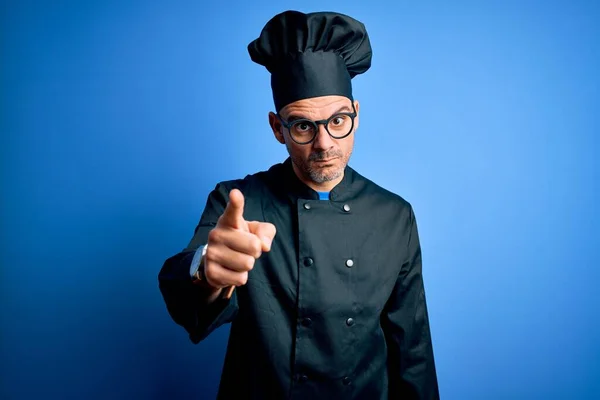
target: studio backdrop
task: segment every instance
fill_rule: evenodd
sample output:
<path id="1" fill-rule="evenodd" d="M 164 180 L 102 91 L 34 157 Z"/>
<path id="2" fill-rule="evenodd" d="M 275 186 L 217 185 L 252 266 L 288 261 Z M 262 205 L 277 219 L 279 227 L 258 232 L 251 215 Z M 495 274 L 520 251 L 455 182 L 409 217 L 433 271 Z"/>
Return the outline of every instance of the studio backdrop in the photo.
<path id="1" fill-rule="evenodd" d="M 373 48 L 372 69 L 354 80 L 354 95 L 360 102 L 360 124 L 350 165 L 360 173 L 408 200 L 414 206 L 422 242 L 424 276 L 441 396 L 446 399 L 600 399 L 599 197 L 600 73 L 600 9 L 596 1 L 425 2 L 391 1 L 224 2 L 8 1 L 2 5 L 0 31 L 1 314 L 0 399 L 212 399 L 216 395 L 229 329 L 226 325 L 196 346 L 170 318 L 158 289 L 157 275 L 165 259 L 187 246 L 209 194 L 219 181 L 240 178 L 286 159 L 285 147 L 277 143 L 268 125 L 268 112 L 274 109 L 268 71 L 251 61 L 246 48 L 272 16 L 289 8 L 301 11 L 335 10 L 352 16 L 366 24 Z"/>

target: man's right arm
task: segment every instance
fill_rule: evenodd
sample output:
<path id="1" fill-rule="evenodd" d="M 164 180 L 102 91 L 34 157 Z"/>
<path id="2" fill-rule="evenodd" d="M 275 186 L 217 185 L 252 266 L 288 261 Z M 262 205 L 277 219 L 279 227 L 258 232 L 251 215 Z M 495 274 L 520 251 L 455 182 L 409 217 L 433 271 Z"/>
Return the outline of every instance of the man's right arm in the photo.
<path id="1" fill-rule="evenodd" d="M 215 295 L 215 291 L 221 291 L 206 284 L 194 284 L 193 279 L 190 275 L 190 268 L 197 251 L 208 242 L 208 234 L 216 226 L 218 219 L 224 211 L 228 201 L 228 190 L 224 184 L 220 184 L 209 194 L 203 214 L 191 240 L 186 249 L 166 260 L 162 267 L 158 277 L 160 290 L 170 315 L 175 322 L 185 328 L 193 342 L 197 343 L 202 340 L 218 327 L 233 320 L 238 310 L 237 296 L 233 295 L 230 299 L 222 299 Z"/>
<path id="2" fill-rule="evenodd" d="M 220 296 L 214 296 L 215 289 L 200 284 L 195 284 L 189 274 L 189 268 L 195 251 L 184 251 L 166 260 L 159 274 L 159 287 L 170 315 L 175 322 L 185 328 L 189 335 L 192 342 L 197 343 L 202 340 L 218 327 L 233 320 L 238 310 L 237 297 L 235 291 L 230 299 L 225 299 Z"/>
<path id="3" fill-rule="evenodd" d="M 194 344 L 202 340 L 218 327 L 233 320 L 238 312 L 238 304 L 236 290 L 230 298 L 221 294 L 230 293 L 229 287 L 244 285 L 247 281 L 248 274 L 263 251 L 269 251 L 276 229 L 272 224 L 254 221 L 245 221 L 243 217 L 244 195 L 238 190 L 231 191 L 223 184 L 219 184 L 209 195 L 206 206 L 194 235 L 187 248 L 180 253 L 166 260 L 159 274 L 159 286 L 169 312 L 174 321 L 186 329 Z M 190 267 L 199 261 L 200 252 L 204 243 L 207 243 L 207 250 L 202 267 L 203 280 L 194 280 Z"/>

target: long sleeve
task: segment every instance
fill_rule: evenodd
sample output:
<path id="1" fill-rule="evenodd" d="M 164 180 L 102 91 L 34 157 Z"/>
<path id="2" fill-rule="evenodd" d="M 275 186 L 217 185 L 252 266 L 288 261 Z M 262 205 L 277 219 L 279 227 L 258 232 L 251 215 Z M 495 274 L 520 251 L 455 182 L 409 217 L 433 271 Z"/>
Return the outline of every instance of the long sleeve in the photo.
<path id="1" fill-rule="evenodd" d="M 408 241 L 406 245 L 406 252 L 407 256 L 403 263 L 395 286 L 382 315 L 382 324 L 388 345 L 389 399 L 439 399 L 439 394 L 428 315 L 422 273 L 421 251 L 416 222 L 412 208 L 407 221 Z"/>
<path id="2" fill-rule="evenodd" d="M 227 203 L 229 190 L 223 184 L 219 184 L 209 195 L 206 206 L 193 237 L 187 247 L 181 252 L 171 257 L 165 261 L 158 276 L 160 290 L 170 315 L 175 322 L 185 328 L 189 335 L 192 342 L 197 343 L 205 338 L 213 331 L 221 325 L 231 322 L 237 314 L 238 306 L 236 290 L 230 299 L 219 299 L 210 304 L 206 304 L 205 299 L 206 291 L 198 285 L 193 284 L 190 274 L 190 267 L 195 253 L 200 245 L 207 243 L 209 231 L 215 226 Z"/>

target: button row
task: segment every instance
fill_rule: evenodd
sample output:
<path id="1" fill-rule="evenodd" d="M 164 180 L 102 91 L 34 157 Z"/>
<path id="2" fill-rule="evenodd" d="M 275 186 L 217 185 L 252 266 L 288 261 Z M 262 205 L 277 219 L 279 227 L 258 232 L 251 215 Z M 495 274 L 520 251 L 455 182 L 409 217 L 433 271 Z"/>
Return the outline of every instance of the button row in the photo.
<path id="1" fill-rule="evenodd" d="M 310 257 L 306 257 L 303 261 L 303 264 L 308 267 L 308 266 L 312 266 L 314 264 L 314 260 Z M 346 259 L 345 265 L 349 268 L 353 267 L 354 266 L 354 262 L 352 259 L 348 259 L 347 261 Z"/>
<path id="2" fill-rule="evenodd" d="M 307 317 L 308 318 L 304 318 L 301 320 L 301 324 L 306 327 L 310 327 L 312 324 L 312 319 Z M 347 326 L 352 326 L 355 324 L 355 320 L 354 319 L 350 317 L 351 318 L 347 318 L 346 323 Z"/>
<path id="3" fill-rule="evenodd" d="M 342 207 L 345 212 L 350 212 L 351 209 L 349 205 L 348 204 L 344 204 L 343 207 Z M 309 210 L 311 209 L 311 207 L 310 203 L 304 203 L 303 205 L 304 209 Z"/>

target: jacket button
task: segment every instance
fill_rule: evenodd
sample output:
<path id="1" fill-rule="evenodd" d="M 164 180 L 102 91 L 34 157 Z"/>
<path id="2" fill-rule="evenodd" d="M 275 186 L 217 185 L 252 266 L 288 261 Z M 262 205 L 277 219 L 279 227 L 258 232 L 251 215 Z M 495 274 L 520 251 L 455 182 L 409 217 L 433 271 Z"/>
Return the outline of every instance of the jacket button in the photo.
<path id="1" fill-rule="evenodd" d="M 347 377 L 344 377 L 342 381 L 344 385 L 350 385 L 351 383 L 351 382 L 350 378 L 346 376 Z"/>
<path id="2" fill-rule="evenodd" d="M 308 379 L 309 378 L 305 375 L 303 374 L 299 376 L 298 380 L 302 383 L 306 382 Z"/>
<path id="3" fill-rule="evenodd" d="M 346 321 L 347 326 L 351 326 L 354 325 L 354 319 L 352 318 L 348 318 Z"/>
<path id="4" fill-rule="evenodd" d="M 311 207 L 309 203 L 304 203 L 304 207 L 306 210 L 310 210 Z"/>
<path id="5" fill-rule="evenodd" d="M 352 259 L 347 259 L 345 265 L 346 263 L 346 266 L 350 268 L 351 267 L 355 264 L 354 263 Z"/>
<path id="6" fill-rule="evenodd" d="M 306 327 L 308 327 L 312 324 L 312 320 L 309 318 L 304 318 L 302 321 L 302 325 Z"/>
<path id="7" fill-rule="evenodd" d="M 343 210 L 346 212 L 349 212 L 350 210 L 350 206 L 348 204 L 344 204 L 343 206 Z"/>
<path id="8" fill-rule="evenodd" d="M 313 265 L 313 259 L 309 257 L 308 257 L 304 259 L 304 264 L 305 266 L 309 266 Z"/>

